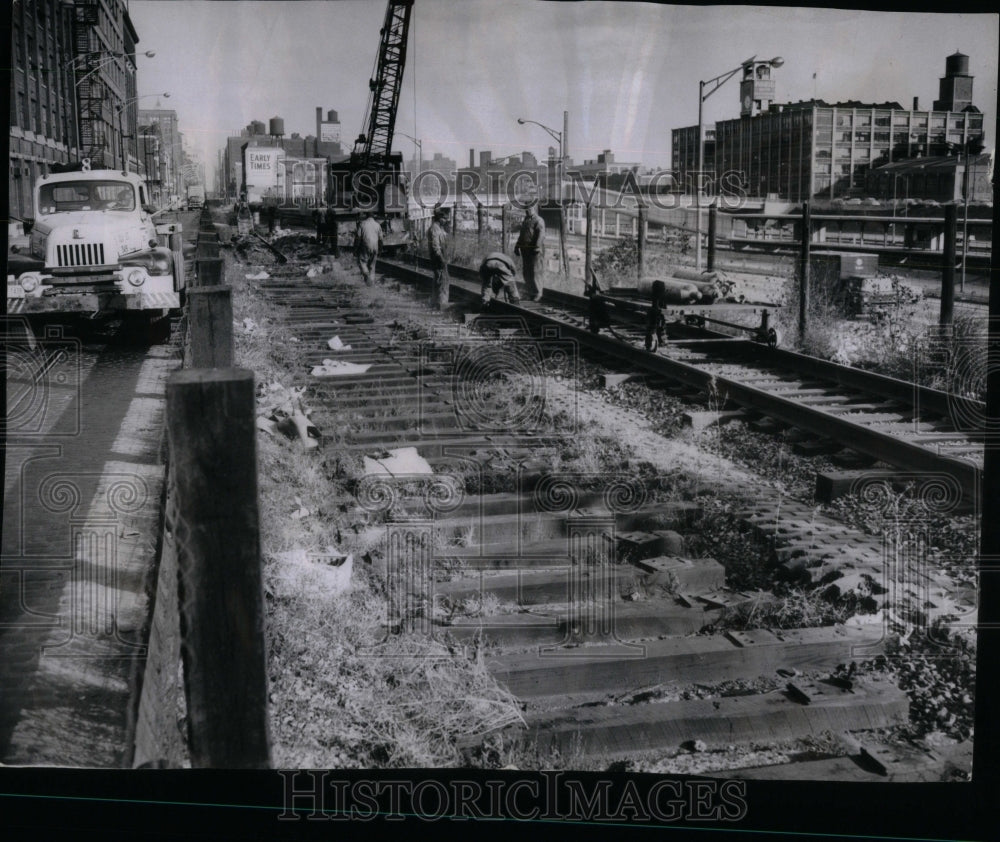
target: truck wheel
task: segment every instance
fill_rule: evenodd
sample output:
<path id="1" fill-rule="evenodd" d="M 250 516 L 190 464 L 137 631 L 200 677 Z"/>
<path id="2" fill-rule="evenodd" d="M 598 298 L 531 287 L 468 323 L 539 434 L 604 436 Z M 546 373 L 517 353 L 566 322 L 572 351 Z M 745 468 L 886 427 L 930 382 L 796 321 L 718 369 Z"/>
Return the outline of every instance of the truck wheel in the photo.
<path id="1" fill-rule="evenodd" d="M 169 340 L 170 330 L 170 319 L 162 314 L 161 311 L 127 311 L 125 316 L 123 329 L 125 344 L 142 347 L 163 344 Z"/>

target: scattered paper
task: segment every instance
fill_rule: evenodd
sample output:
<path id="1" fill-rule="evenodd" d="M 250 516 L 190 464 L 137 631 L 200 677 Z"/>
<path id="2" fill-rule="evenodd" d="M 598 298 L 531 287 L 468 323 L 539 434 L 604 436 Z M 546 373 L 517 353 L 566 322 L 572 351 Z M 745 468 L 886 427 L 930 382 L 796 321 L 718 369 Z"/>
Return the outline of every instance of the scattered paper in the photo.
<path id="1" fill-rule="evenodd" d="M 432 475 L 433 471 L 427 460 L 420 456 L 415 447 L 409 447 L 389 451 L 387 456 L 381 457 L 363 457 L 363 470 L 365 475 L 388 475 L 392 476 L 403 475 Z"/>
<path id="2" fill-rule="evenodd" d="M 331 545 L 322 550 L 308 551 L 301 547 L 296 547 L 289 551 L 276 554 L 275 558 L 282 564 L 275 578 L 293 585 L 308 585 L 310 591 L 321 597 L 341 594 L 349 590 L 353 567 L 353 555 L 340 553 Z"/>
<path id="3" fill-rule="evenodd" d="M 246 317 L 243 321 L 241 326 L 245 334 L 250 334 L 257 329 L 258 325 L 254 320 Z"/>
<path id="4" fill-rule="evenodd" d="M 313 367 L 310 374 L 317 377 L 340 376 L 354 374 L 360 374 L 365 372 L 372 366 L 369 364 L 361 364 L 329 359 L 325 359 L 322 365 Z"/>
<path id="5" fill-rule="evenodd" d="M 267 279 L 271 276 L 265 271 L 261 270 L 260 272 L 253 274 L 246 274 L 245 277 L 248 280 L 260 280 Z"/>
<path id="6" fill-rule="evenodd" d="M 348 344 L 346 346 L 338 336 L 335 336 L 327 342 L 328 348 L 335 351 L 344 350 L 352 350 L 352 346 Z"/>

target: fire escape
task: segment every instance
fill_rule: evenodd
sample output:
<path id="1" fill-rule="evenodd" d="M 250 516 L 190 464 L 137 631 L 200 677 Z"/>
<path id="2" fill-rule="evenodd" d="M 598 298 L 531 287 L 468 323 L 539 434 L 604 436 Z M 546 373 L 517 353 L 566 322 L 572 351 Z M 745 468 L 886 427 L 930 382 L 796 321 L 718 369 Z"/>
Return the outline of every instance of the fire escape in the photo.
<path id="1" fill-rule="evenodd" d="M 79 80 L 76 89 L 78 109 L 80 150 L 84 158 L 90 158 L 92 167 L 111 166 L 112 162 L 107 159 L 105 126 L 106 122 L 104 86 L 99 74 L 95 72 L 102 60 L 101 53 L 95 50 L 97 44 L 92 31 L 99 23 L 99 4 L 78 2 L 74 8 L 74 45 L 76 57 L 85 57 L 77 71 Z"/>

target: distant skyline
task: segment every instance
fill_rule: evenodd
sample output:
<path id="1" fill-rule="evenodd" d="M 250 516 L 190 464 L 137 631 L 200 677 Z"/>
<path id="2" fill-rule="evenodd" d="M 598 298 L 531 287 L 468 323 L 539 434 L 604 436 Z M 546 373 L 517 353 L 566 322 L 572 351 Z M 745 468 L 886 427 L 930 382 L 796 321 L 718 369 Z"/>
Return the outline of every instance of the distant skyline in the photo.
<path id="1" fill-rule="evenodd" d="M 774 71 L 778 103 L 810 99 L 896 101 L 908 109 L 917 96 L 922 109 L 931 109 L 948 55 L 958 50 L 969 55 L 975 103 L 985 114 L 987 149 L 995 145 L 1000 16 L 996 14 L 935 14 L 760 6 L 681 6 L 634 2 L 551 3 L 537 0 L 415 0 L 394 148 L 410 160 L 416 148 L 401 132 L 421 138 L 425 161 L 438 152 L 464 166 L 471 148 L 501 157 L 529 150 L 542 160 L 555 141 L 537 126 L 516 124 L 519 116 L 562 130 L 563 110 L 569 111 L 568 154 L 579 164 L 610 148 L 618 160 L 669 167 L 671 129 L 697 123 L 698 81 L 726 73 L 751 56 L 783 56 L 785 64 Z M 255 119 L 284 118 L 286 133 L 315 134 L 315 107 L 339 112 L 345 152 L 361 131 L 386 5 L 384 0 L 238 0 L 132 0 L 129 9 L 140 39 L 139 51 L 156 50 L 155 58 L 139 57 L 139 95 L 171 94 L 160 106 L 175 109 L 187 144 L 212 173 L 225 138 Z M 738 83 L 734 79 L 705 102 L 705 124 L 739 115 Z"/>

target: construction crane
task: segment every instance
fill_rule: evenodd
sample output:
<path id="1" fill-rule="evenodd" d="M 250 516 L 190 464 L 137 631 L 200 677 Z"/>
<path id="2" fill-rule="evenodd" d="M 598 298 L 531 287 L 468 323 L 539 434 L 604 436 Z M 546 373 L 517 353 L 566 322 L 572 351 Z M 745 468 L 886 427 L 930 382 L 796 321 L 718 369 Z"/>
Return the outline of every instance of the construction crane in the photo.
<path id="1" fill-rule="evenodd" d="M 401 155 L 391 155 L 397 109 L 405 66 L 409 24 L 414 0 L 389 0 L 384 24 L 380 32 L 381 39 L 375 77 L 369 81 L 370 94 L 365 123 L 368 129 L 357 137 L 351 157 L 351 166 L 357 171 L 369 169 L 389 170 L 396 161 L 401 162 Z"/>
<path id="2" fill-rule="evenodd" d="M 374 75 L 369 82 L 370 93 L 364 123 L 365 130 L 357 137 L 349 160 L 331 168 L 334 181 L 341 179 L 344 186 L 342 201 L 353 211 L 371 210 L 381 217 L 386 230 L 385 247 L 390 249 L 408 243 L 406 186 L 401 179 L 402 153 L 391 153 L 398 105 L 406 60 L 408 34 L 413 0 L 389 0 L 380 34 L 380 43 Z"/>

